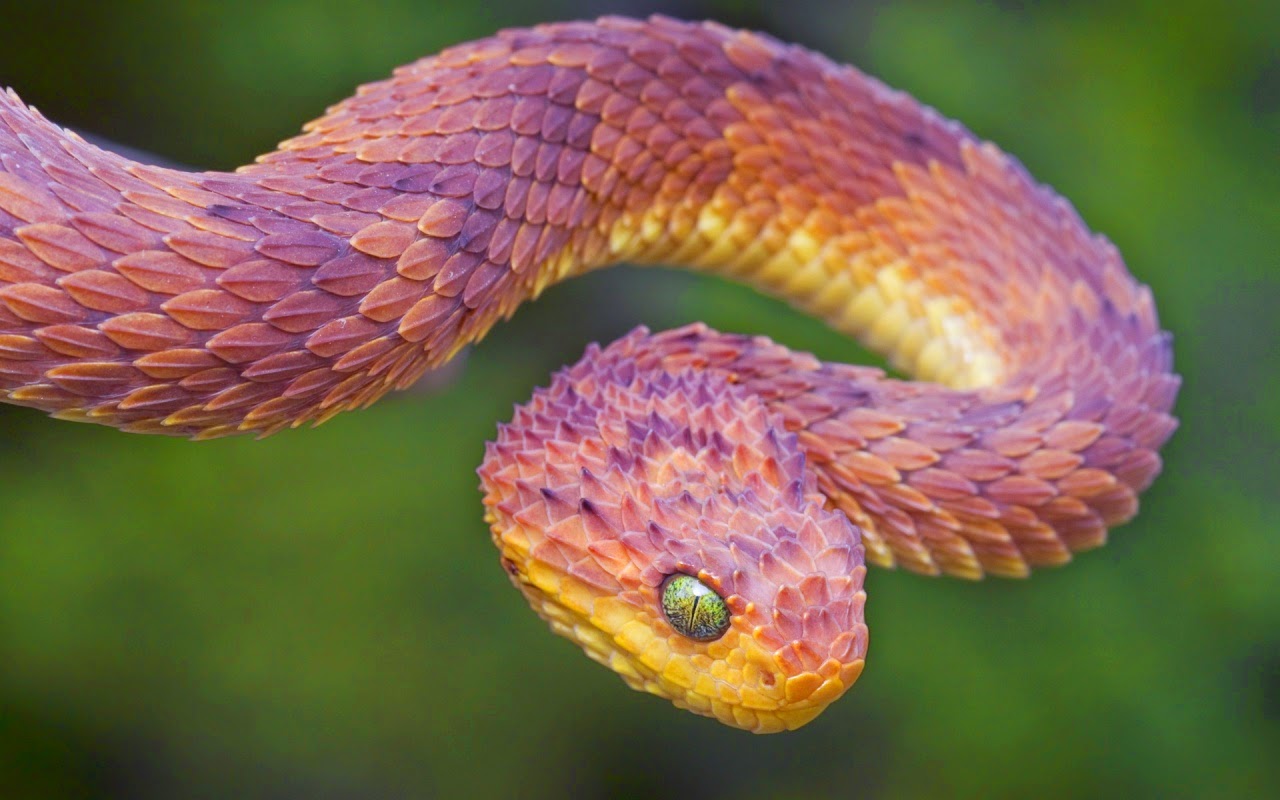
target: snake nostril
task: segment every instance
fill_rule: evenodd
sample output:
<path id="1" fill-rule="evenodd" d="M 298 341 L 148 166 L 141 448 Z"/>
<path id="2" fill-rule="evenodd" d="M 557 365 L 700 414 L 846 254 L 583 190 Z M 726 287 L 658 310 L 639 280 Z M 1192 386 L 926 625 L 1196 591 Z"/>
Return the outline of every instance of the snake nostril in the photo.
<path id="1" fill-rule="evenodd" d="M 776 684 L 776 678 L 773 673 L 769 672 L 762 673 L 761 681 L 764 686 L 770 688 L 774 687 Z"/>

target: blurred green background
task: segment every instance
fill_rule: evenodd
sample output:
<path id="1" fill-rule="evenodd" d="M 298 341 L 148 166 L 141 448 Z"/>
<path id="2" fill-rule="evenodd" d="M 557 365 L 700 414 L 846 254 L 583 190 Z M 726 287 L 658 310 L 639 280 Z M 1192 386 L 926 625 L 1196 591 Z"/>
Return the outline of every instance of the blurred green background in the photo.
<path id="1" fill-rule="evenodd" d="M 51 421 L 32 411 L 0 406 L 0 797 L 578 797 L 1101 796 L 1280 796 L 1280 504 L 1277 485 L 1280 445 L 1280 263 L 1280 3 L 768 2 L 262 2 L 180 3 L 150 0 L 125 4 L 6 3 L 0 10 L 0 79 L 56 120 L 185 164 L 228 169 L 267 149 L 357 85 L 448 44 L 539 20 L 658 10 L 766 30 L 860 65 L 995 140 L 1074 201 L 1091 225 L 1116 240 L 1138 278 L 1152 284 L 1185 381 L 1165 473 L 1109 546 L 1028 581 L 971 584 L 875 571 L 869 578 L 872 645 L 867 672 L 855 690 L 801 732 L 753 738 L 633 692 L 544 629 L 504 578 L 483 525 L 474 471 L 496 423 L 591 340 L 608 341 L 641 322 L 658 329 L 700 319 L 722 329 L 763 333 L 834 360 L 870 357 L 817 324 L 738 287 L 671 271 L 615 269 L 557 288 L 491 335 L 443 390 L 402 394 L 313 430 L 198 445 Z"/>

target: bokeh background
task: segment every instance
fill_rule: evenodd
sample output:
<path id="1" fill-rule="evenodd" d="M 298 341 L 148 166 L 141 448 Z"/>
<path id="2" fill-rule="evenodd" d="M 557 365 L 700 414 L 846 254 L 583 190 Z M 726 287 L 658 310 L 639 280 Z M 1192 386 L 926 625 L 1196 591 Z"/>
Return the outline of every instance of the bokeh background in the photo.
<path id="1" fill-rule="evenodd" d="M 0 78 L 56 120 L 184 164 L 229 169 L 266 150 L 360 83 L 447 44 L 546 19 L 657 11 L 763 29 L 866 68 L 998 142 L 1073 200 L 1091 225 L 1116 240 L 1134 272 L 1153 287 L 1185 381 L 1165 473 L 1109 546 L 1028 581 L 969 584 L 878 571 L 869 576 L 869 667 L 858 687 L 807 728 L 784 736 L 753 738 L 635 693 L 545 630 L 501 572 L 482 520 L 474 470 L 497 422 L 592 340 L 608 341 L 641 322 L 658 329 L 700 319 L 725 330 L 763 333 L 834 360 L 874 358 L 785 307 L 723 282 L 663 270 L 610 270 L 555 289 L 495 332 L 441 388 L 390 396 L 371 410 L 272 438 L 191 444 L 51 421 L 28 410 L 0 406 L 0 796 L 18 798 L 732 796 L 738 798 L 878 796 L 1280 796 L 1280 459 L 1280 262 L 1280 4 L 1265 2 L 716 2 L 323 2 L 312 0 L 200 3 L 137 0 L 128 4 L 6 3 L 0 7 Z"/>

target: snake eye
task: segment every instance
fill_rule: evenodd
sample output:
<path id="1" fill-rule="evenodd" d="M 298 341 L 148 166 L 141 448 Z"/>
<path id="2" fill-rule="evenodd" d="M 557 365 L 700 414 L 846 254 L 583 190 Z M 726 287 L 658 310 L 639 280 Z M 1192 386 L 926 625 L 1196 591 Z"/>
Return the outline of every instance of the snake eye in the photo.
<path id="1" fill-rule="evenodd" d="M 720 638 L 729 627 L 730 613 L 724 600 L 714 591 L 695 577 L 678 573 L 667 577 L 662 590 L 662 608 L 669 622 L 676 631 L 682 635 L 698 641 L 710 641 Z"/>

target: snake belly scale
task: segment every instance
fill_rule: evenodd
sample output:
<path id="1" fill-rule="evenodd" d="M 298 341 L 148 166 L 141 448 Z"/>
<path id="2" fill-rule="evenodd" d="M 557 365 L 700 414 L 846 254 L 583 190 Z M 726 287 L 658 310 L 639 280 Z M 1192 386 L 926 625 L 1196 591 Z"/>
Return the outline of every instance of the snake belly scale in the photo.
<path id="1" fill-rule="evenodd" d="M 49 123 L 10 92 L 0 97 L 0 400 L 126 430 L 204 438 L 247 432 L 264 435 L 366 405 L 442 363 L 554 282 L 620 261 L 681 265 L 746 281 L 861 339 L 917 381 L 896 380 L 873 368 L 825 363 L 760 337 L 719 333 L 700 325 L 656 334 L 640 329 L 554 376 L 489 444 L 480 470 L 487 518 L 511 579 L 550 625 L 631 684 L 733 726 L 768 733 L 808 722 L 858 678 L 866 653 L 864 562 L 933 574 L 1021 576 L 1103 543 L 1107 530 L 1136 514 L 1138 495 L 1158 474 L 1179 383 L 1149 290 L 1132 279 L 1113 245 L 1089 231 L 1066 201 L 1031 180 L 1015 160 L 929 109 L 853 69 L 762 35 L 657 17 L 543 25 L 453 47 L 364 87 L 272 152 L 234 173 L 189 173 L 140 165 L 98 149 Z"/>

